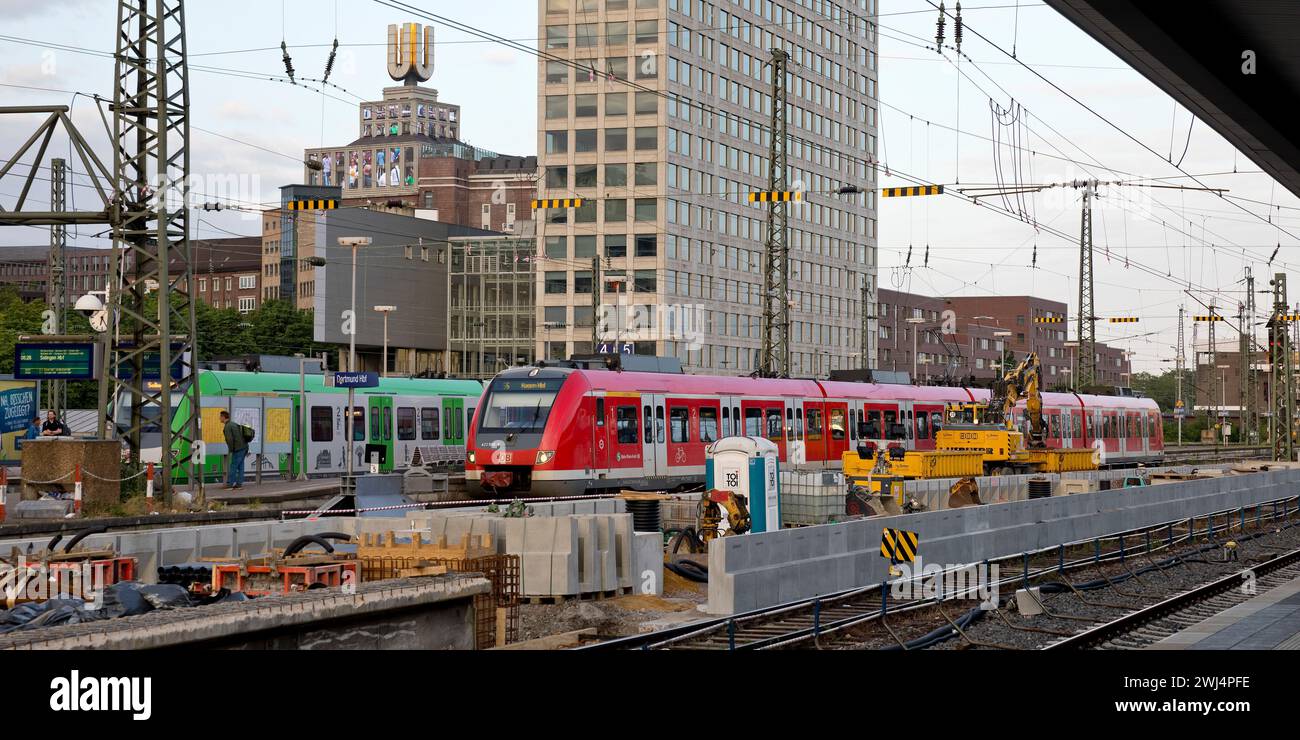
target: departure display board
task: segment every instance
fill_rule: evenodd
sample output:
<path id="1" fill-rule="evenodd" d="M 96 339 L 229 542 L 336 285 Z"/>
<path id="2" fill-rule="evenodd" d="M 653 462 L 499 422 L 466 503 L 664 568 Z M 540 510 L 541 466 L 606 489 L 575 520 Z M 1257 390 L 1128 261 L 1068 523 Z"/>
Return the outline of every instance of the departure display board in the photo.
<path id="1" fill-rule="evenodd" d="M 18 343 L 15 349 L 15 378 L 23 380 L 87 380 L 96 378 L 95 343 Z"/>

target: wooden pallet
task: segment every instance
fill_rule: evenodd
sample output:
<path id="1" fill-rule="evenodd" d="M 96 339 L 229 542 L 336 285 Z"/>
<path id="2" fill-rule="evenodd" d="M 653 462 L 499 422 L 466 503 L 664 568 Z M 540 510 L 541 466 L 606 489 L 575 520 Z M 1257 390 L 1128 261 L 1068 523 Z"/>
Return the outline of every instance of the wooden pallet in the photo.
<path id="1" fill-rule="evenodd" d="M 495 555 L 496 547 L 491 534 L 475 535 L 464 535 L 458 545 L 450 545 L 445 534 L 432 542 L 425 542 L 420 531 L 411 532 L 410 542 L 398 542 L 394 531 L 383 533 L 362 533 L 358 538 L 357 558 L 413 558 L 429 560 L 445 560 L 470 559 Z"/>

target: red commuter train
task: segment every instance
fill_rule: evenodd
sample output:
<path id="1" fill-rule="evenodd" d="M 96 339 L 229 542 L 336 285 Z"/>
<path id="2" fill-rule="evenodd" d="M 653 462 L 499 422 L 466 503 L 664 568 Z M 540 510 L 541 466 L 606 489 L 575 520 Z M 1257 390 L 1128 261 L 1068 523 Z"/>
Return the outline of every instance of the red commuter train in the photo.
<path id="1" fill-rule="evenodd" d="M 467 441 L 466 477 L 493 495 L 572 495 L 608 489 L 664 490 L 704 482 L 705 447 L 714 440 L 730 435 L 765 436 L 777 445 L 782 463 L 806 469 L 839 469 L 843 452 L 856 448 L 859 439 L 920 450 L 933 449 L 947 402 L 988 401 L 988 389 L 880 384 L 803 379 L 769 379 L 566 368 L 542 366 L 507 370 L 492 379 L 479 403 Z M 1158 405 L 1149 398 L 1043 393 L 1043 406 L 1049 447 L 1101 447 L 1104 467 L 1157 462 L 1163 460 L 1163 435 Z M 1022 403 L 1016 421 L 1024 424 Z"/>

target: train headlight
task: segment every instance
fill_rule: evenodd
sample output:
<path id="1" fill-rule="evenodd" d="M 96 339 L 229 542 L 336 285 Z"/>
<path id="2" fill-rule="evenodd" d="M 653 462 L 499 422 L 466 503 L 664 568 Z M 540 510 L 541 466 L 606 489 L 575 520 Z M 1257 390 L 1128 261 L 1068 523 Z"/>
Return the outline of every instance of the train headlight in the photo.
<path id="1" fill-rule="evenodd" d="M 549 463 L 554 457 L 556 451 L 551 451 L 539 450 L 537 453 L 535 463 L 537 465 L 543 465 Z"/>
<path id="2" fill-rule="evenodd" d="M 475 464 L 476 460 L 476 451 L 470 450 L 467 454 L 467 462 L 470 464 Z"/>

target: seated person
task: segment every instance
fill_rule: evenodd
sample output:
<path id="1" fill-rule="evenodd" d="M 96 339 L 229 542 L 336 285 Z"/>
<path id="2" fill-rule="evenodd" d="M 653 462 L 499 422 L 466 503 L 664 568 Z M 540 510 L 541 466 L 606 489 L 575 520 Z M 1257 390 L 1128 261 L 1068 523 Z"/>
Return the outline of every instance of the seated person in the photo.
<path id="1" fill-rule="evenodd" d="M 55 411 L 51 410 L 47 414 L 47 419 L 41 426 L 41 436 L 71 436 L 71 432 L 64 422 L 57 417 Z"/>

